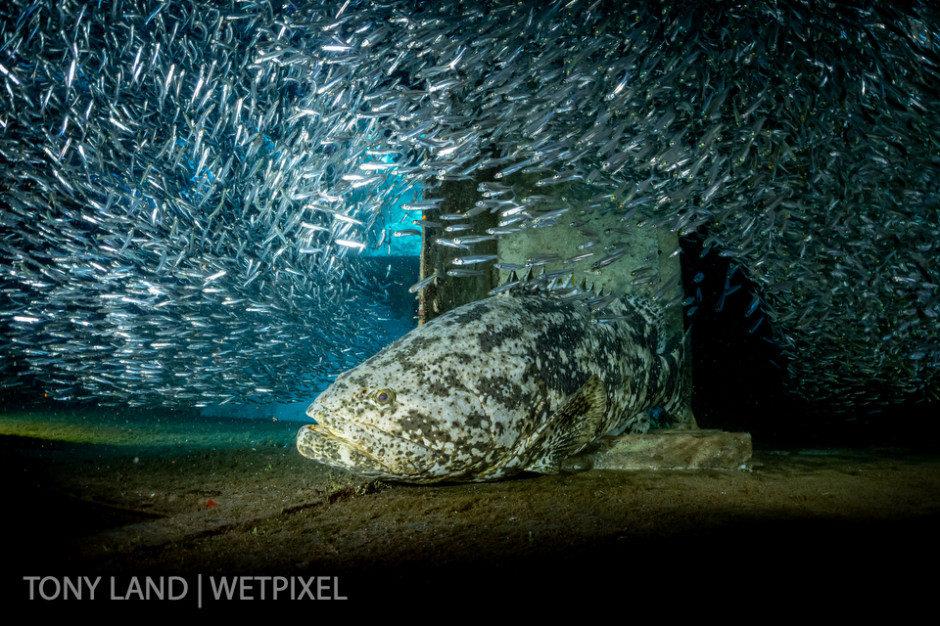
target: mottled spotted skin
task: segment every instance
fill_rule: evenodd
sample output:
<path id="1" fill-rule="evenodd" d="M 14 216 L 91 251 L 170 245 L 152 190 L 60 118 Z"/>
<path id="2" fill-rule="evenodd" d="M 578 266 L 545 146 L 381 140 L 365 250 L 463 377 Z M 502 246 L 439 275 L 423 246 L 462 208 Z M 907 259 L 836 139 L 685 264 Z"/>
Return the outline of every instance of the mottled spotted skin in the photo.
<path id="1" fill-rule="evenodd" d="M 671 413 L 680 412 L 680 347 L 667 353 L 660 312 L 650 303 L 637 299 L 616 300 L 603 310 L 607 323 L 592 323 L 592 312 L 583 300 L 566 300 L 540 293 L 507 293 L 462 306 L 412 331 L 359 366 L 339 376 L 306 411 L 318 424 L 301 428 L 297 445 L 303 455 L 370 477 L 420 483 L 498 479 L 522 471 L 555 472 L 561 460 L 576 453 L 601 436 L 639 429 L 645 410 L 659 405 Z"/>

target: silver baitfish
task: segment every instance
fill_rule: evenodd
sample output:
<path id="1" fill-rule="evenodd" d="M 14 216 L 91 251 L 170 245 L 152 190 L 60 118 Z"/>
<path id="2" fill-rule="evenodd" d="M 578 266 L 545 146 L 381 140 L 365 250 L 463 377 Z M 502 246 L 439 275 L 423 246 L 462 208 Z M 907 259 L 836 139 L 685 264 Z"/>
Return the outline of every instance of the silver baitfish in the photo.
<path id="1" fill-rule="evenodd" d="M 399 203 L 413 220 L 438 224 L 425 243 L 459 249 L 462 260 L 483 253 L 470 242 L 502 237 L 524 237 L 572 222 L 584 227 L 580 254 L 547 250 L 526 266 L 565 264 L 574 271 L 616 275 L 629 271 L 628 255 L 592 244 L 602 217 L 609 234 L 653 225 L 695 238 L 741 267 L 758 292 L 766 329 L 782 353 L 791 390 L 839 409 L 938 397 L 940 386 L 940 159 L 940 16 L 933 1 L 825 3 L 804 0 L 707 3 L 689 0 L 610 2 L 547 1 L 418 3 L 411 0 L 334 0 L 312 3 L 124 0 L 109 3 L 7 0 L 0 4 L 0 392 L 31 387 L 57 399 L 84 398 L 129 405 L 205 405 L 248 395 L 263 402 L 296 400 L 385 343 L 384 280 L 355 257 L 390 248 Z M 478 200 L 462 212 L 441 196 L 444 182 L 476 179 Z M 505 256 L 484 269 L 440 268 L 440 277 L 472 277 L 517 263 Z M 470 219 L 477 213 L 494 218 L 482 234 Z"/>
<path id="2" fill-rule="evenodd" d="M 556 473 L 563 460 L 580 452 L 605 435 L 644 431 L 647 409 L 660 406 L 672 415 L 692 419 L 681 389 L 682 341 L 667 348 L 661 313 L 653 303 L 639 298 L 617 299 L 606 310 L 618 320 L 605 324 L 592 324 L 592 311 L 584 299 L 564 299 L 531 289 L 509 292 L 461 306 L 410 332 L 362 364 L 342 374 L 306 411 L 317 423 L 302 427 L 296 442 L 302 455 L 369 477 L 416 483 L 495 480 L 523 472 Z"/>

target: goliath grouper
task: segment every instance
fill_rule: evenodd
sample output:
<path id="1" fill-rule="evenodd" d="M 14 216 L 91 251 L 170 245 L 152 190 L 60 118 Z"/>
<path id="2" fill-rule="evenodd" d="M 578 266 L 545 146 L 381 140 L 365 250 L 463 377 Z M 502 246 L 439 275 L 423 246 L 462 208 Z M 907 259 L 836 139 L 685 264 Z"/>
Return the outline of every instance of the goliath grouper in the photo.
<path id="1" fill-rule="evenodd" d="M 456 308 L 407 334 L 360 365 L 340 375 L 306 410 L 317 423 L 300 428 L 297 444 L 302 455 L 369 477 L 416 483 L 495 480 L 521 472 L 555 473 L 563 460 L 580 452 L 605 435 L 642 430 L 647 410 L 659 406 L 675 417 L 688 409 L 680 392 L 682 341 L 667 351 L 661 311 L 653 303 L 637 298 L 616 299 L 603 309 L 603 318 L 596 316 L 586 299 L 562 299 L 545 292 L 504 293 Z"/>

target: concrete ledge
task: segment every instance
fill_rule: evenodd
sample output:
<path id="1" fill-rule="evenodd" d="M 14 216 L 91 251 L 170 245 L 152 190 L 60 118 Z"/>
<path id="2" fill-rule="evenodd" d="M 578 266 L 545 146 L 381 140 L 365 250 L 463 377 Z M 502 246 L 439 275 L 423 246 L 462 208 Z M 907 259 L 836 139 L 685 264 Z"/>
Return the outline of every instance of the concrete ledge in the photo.
<path id="1" fill-rule="evenodd" d="M 750 433 L 730 433 L 717 430 L 675 430 L 636 435 L 627 435 L 609 438 L 609 442 L 593 456 L 593 469 L 626 470 L 654 469 L 659 470 L 682 469 L 749 469 L 752 456 L 752 444 Z"/>

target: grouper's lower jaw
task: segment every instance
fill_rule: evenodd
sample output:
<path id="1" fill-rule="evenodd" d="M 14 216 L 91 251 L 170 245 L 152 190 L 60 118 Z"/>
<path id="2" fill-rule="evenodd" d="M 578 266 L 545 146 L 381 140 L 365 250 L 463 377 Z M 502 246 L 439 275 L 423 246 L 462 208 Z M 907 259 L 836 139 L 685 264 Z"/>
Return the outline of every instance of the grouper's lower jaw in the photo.
<path id="1" fill-rule="evenodd" d="M 316 460 L 328 465 L 346 470 L 369 477 L 388 477 L 388 471 L 375 459 L 369 455 L 359 450 L 355 446 L 332 433 L 327 428 L 317 425 L 305 425 L 299 430 L 297 438 L 297 448 L 303 456 Z"/>
<path id="2" fill-rule="evenodd" d="M 297 434 L 297 448 L 302 455 L 328 465 L 370 478 L 382 478 L 390 480 L 412 481 L 419 478 L 425 468 L 416 466 L 405 470 L 401 468 L 391 467 L 355 444 L 332 432 L 324 424 L 304 425 Z"/>

